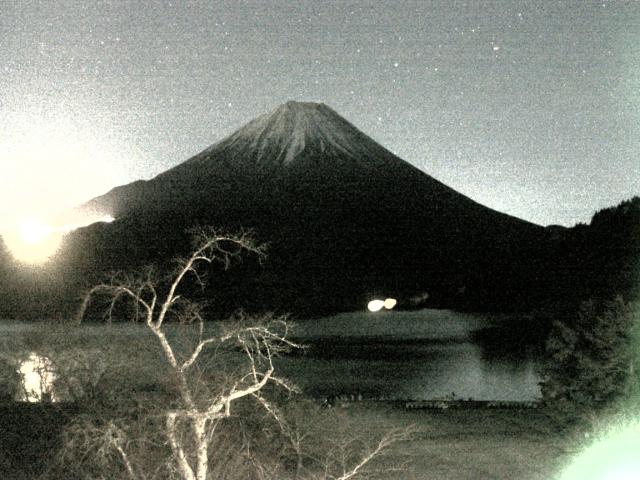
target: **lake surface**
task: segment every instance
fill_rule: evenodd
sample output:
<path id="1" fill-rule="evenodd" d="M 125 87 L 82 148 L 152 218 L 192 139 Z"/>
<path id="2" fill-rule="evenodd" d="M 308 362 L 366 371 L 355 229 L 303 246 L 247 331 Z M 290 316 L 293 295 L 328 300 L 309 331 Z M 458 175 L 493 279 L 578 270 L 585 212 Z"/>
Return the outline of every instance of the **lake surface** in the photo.
<path id="1" fill-rule="evenodd" d="M 501 335 L 506 322 L 515 319 L 497 319 L 443 310 L 423 310 L 410 312 L 390 311 L 350 313 L 298 323 L 297 335 L 308 347 L 304 353 L 280 358 L 276 366 L 280 373 L 293 381 L 305 391 L 316 396 L 350 395 L 403 400 L 423 400 L 454 397 L 460 399 L 520 401 L 537 400 L 540 396 L 539 358 L 530 350 L 517 344 L 509 345 L 513 338 Z"/>
<path id="2" fill-rule="evenodd" d="M 308 348 L 276 359 L 276 371 L 296 384 L 306 393 L 318 397 L 361 394 L 364 398 L 398 400 L 422 400 L 449 398 L 484 400 L 528 401 L 540 398 L 538 369 L 541 357 L 512 334 L 520 328 L 506 328 L 524 320 L 474 315 L 444 310 L 421 310 L 412 312 L 392 311 L 350 313 L 299 322 L 294 331 L 296 338 Z M 99 324 L 85 325 L 73 335 L 65 336 L 64 347 L 79 350 L 96 343 L 95 338 L 110 338 L 110 345 L 120 348 L 119 358 L 130 358 L 133 365 L 148 366 L 151 370 L 142 376 L 152 378 L 156 369 L 155 340 L 143 325 L 126 323 L 107 326 Z M 29 338 L 32 344 L 33 332 L 41 331 L 45 336 L 50 334 L 46 324 L 37 325 L 3 321 L 0 326 L 3 335 L 5 360 L 9 360 L 11 349 L 17 349 L 11 363 L 24 378 L 25 386 L 36 385 L 25 393 L 23 400 L 36 401 L 47 391 L 45 378 L 31 379 L 37 367 L 49 361 L 42 352 L 19 349 L 20 338 Z M 153 357 L 136 360 L 138 354 Z M 151 348 L 148 353 L 143 346 L 148 342 Z M 216 329 L 215 322 L 209 328 Z"/>

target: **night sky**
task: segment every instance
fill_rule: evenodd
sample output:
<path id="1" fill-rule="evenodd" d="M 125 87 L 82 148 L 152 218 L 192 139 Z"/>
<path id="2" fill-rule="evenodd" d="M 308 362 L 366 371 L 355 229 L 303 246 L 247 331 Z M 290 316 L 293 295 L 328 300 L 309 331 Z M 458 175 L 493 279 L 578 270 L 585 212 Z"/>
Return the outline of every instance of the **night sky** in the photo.
<path id="1" fill-rule="evenodd" d="M 290 99 L 326 103 L 387 148 L 453 188 L 486 205 L 536 223 L 569 225 L 588 220 L 594 211 L 640 193 L 640 2 L 536 2 L 380 1 L 362 2 L 272 1 L 185 2 L 0 0 L 0 223 L 25 215 L 39 215 L 83 201 L 115 186 L 141 178 L 149 178 L 199 152 L 248 121 Z"/>

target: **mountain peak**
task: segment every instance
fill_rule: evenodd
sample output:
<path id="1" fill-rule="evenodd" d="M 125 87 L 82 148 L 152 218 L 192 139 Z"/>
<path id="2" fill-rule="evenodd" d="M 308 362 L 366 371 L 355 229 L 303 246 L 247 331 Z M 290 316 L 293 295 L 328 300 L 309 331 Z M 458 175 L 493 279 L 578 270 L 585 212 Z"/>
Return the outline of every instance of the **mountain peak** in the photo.
<path id="1" fill-rule="evenodd" d="M 327 108 L 324 103 L 312 102 L 305 102 L 290 100 L 277 107 L 276 111 L 284 110 L 285 111 L 309 111 L 321 108 Z"/>
<path id="2" fill-rule="evenodd" d="M 312 152 L 324 155 L 332 155 L 347 156 L 360 162 L 365 159 L 370 162 L 383 158 L 388 158 L 391 153 L 382 147 L 325 104 L 312 102 L 287 101 L 270 113 L 265 114 L 248 123 L 222 142 L 213 146 L 210 150 L 224 148 L 239 152 L 245 157 L 249 151 L 257 163 L 284 166 L 290 165 L 303 152 Z"/>

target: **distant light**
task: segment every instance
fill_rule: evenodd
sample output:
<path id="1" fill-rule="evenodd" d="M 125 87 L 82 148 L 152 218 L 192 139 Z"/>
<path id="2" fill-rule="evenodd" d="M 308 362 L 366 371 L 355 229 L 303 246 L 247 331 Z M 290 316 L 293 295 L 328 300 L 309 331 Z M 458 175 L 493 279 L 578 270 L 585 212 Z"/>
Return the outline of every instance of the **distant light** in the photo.
<path id="1" fill-rule="evenodd" d="M 18 227 L 19 235 L 26 244 L 30 245 L 34 245 L 40 242 L 49 235 L 52 231 L 51 227 L 38 219 L 32 218 L 25 218 L 19 222 Z"/>
<path id="2" fill-rule="evenodd" d="M 9 250 L 16 260 L 29 264 L 45 263 L 58 249 L 62 241 L 62 234 L 52 227 L 41 220 L 27 217 L 19 221 L 15 227 L 3 232 L 3 236 L 5 243 Z"/>
<path id="3" fill-rule="evenodd" d="M 377 299 L 370 301 L 367 306 L 368 310 L 372 312 L 376 312 L 381 310 L 384 306 L 385 302 L 382 300 Z"/>
<path id="4" fill-rule="evenodd" d="M 65 234 L 77 229 L 97 222 L 110 223 L 116 219 L 110 215 L 90 216 L 77 219 L 75 223 L 69 223 L 62 225 L 51 225 L 34 217 L 26 217 L 22 219 L 13 227 L 2 233 L 6 245 L 16 260 L 28 264 L 41 264 L 47 262 L 58 250 Z"/>
<path id="5" fill-rule="evenodd" d="M 393 298 L 387 298 L 383 303 L 384 308 L 388 310 L 389 310 L 393 309 L 396 305 L 397 304 L 397 300 Z"/>

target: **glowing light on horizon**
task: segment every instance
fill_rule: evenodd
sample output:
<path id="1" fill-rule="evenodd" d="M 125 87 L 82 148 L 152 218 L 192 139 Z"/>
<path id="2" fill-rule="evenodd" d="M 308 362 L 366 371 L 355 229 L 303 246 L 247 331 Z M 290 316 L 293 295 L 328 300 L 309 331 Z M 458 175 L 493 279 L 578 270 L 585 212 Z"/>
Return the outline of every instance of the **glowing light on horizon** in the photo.
<path id="1" fill-rule="evenodd" d="M 49 235 L 51 234 L 52 228 L 43 222 L 33 218 L 25 218 L 18 224 L 19 233 L 24 242 L 30 245 L 34 245 L 40 242 Z"/>
<path id="2" fill-rule="evenodd" d="M 368 310 L 372 312 L 377 312 L 383 309 L 390 310 L 394 308 L 397 304 L 397 300 L 393 298 L 386 298 L 385 300 L 375 299 L 370 301 L 367 306 Z"/>
<path id="3" fill-rule="evenodd" d="M 29 264 L 38 264 L 43 263 L 50 259 L 58 250 L 62 241 L 63 233 L 55 229 L 46 223 L 36 218 L 24 218 L 18 222 L 17 226 L 8 230 L 3 233 L 3 238 L 7 247 L 15 259 L 21 262 Z"/>
<path id="4" fill-rule="evenodd" d="M 367 306 L 368 310 L 372 312 L 376 312 L 381 310 L 384 306 L 384 301 L 382 300 L 377 299 L 370 301 Z"/>
<path id="5" fill-rule="evenodd" d="M 50 260 L 60 248 L 65 234 L 82 227 L 98 222 L 112 223 L 115 219 L 111 215 L 106 215 L 98 217 L 88 217 L 81 221 L 60 226 L 53 226 L 37 218 L 27 217 L 19 221 L 16 226 L 2 233 L 5 244 L 15 259 L 26 264 L 41 264 Z"/>
<path id="6" fill-rule="evenodd" d="M 388 310 L 389 310 L 393 309 L 396 305 L 397 304 L 397 300 L 393 298 L 386 298 L 383 303 L 384 308 Z"/>

